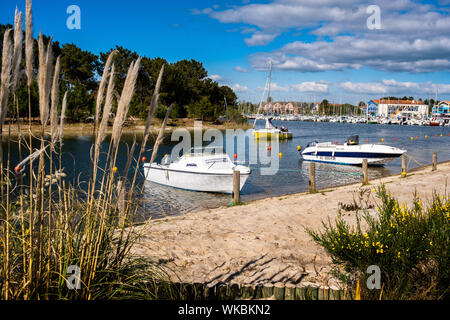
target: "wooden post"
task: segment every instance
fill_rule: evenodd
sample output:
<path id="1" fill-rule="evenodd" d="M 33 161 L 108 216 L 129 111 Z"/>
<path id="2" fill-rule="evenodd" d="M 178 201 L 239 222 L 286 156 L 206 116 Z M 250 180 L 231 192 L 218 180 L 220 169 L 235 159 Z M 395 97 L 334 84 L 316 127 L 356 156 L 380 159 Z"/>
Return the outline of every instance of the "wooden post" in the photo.
<path id="1" fill-rule="evenodd" d="M 273 293 L 273 286 L 271 286 L 267 285 L 269 286 L 264 286 L 262 289 L 262 297 L 266 299 L 272 297 Z"/>
<path id="2" fill-rule="evenodd" d="M 240 171 L 238 170 L 234 170 L 233 175 L 233 205 L 237 205 L 240 204 Z"/>
<path id="3" fill-rule="evenodd" d="M 405 177 L 407 173 L 407 159 L 406 154 L 403 154 L 402 157 L 402 174 L 401 172 L 402 177 Z"/>
<path id="4" fill-rule="evenodd" d="M 274 296 L 275 300 L 284 300 L 285 298 L 285 287 L 283 286 L 279 286 L 275 285 L 274 288 Z"/>
<path id="5" fill-rule="evenodd" d="M 362 165 L 363 175 L 363 185 L 365 185 L 369 184 L 368 173 L 368 163 L 367 159 L 363 159 Z"/>
<path id="6" fill-rule="evenodd" d="M 295 287 L 287 287 L 286 285 L 285 290 L 285 295 L 284 300 L 295 300 Z"/>
<path id="7" fill-rule="evenodd" d="M 296 288 L 295 295 L 295 300 L 306 300 L 306 289 L 303 287 L 299 288 Z"/>
<path id="8" fill-rule="evenodd" d="M 432 171 L 436 171 L 437 169 L 437 152 L 433 152 L 432 165 Z"/>
<path id="9" fill-rule="evenodd" d="M 310 193 L 314 193 L 316 192 L 315 179 L 315 164 L 314 162 L 310 162 L 309 182 L 309 187 Z"/>
<path id="10" fill-rule="evenodd" d="M 193 284 L 194 292 L 194 300 L 204 300 L 204 294 L 205 296 L 204 289 L 204 285 L 200 283 L 195 283 Z"/>
<path id="11" fill-rule="evenodd" d="M 237 300 L 235 299 L 239 298 L 240 290 L 240 288 L 238 284 L 235 283 L 230 286 L 229 291 L 230 299 L 233 300 Z"/>
<path id="12" fill-rule="evenodd" d="M 263 298 L 263 286 L 261 285 L 257 285 L 256 287 L 255 285 L 253 299 L 259 300 Z"/>

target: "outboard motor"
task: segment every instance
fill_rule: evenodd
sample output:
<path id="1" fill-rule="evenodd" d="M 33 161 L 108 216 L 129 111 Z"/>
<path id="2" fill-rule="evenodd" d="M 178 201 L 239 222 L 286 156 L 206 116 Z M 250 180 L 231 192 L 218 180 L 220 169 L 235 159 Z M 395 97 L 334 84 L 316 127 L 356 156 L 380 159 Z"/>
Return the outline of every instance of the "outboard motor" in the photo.
<path id="1" fill-rule="evenodd" d="M 350 136 L 347 141 L 347 144 L 350 145 L 358 145 L 359 143 L 359 136 L 357 135 L 353 135 L 355 136 Z"/>

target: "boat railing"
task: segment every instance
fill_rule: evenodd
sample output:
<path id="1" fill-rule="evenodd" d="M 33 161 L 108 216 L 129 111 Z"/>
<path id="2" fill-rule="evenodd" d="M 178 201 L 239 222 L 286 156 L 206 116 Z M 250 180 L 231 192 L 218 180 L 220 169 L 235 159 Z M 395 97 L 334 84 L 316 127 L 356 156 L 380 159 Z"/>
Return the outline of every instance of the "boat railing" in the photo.
<path id="1" fill-rule="evenodd" d="M 218 155 L 225 154 L 223 147 L 197 147 L 195 148 L 191 148 L 189 152 L 189 153 L 191 156 L 202 155 Z"/>

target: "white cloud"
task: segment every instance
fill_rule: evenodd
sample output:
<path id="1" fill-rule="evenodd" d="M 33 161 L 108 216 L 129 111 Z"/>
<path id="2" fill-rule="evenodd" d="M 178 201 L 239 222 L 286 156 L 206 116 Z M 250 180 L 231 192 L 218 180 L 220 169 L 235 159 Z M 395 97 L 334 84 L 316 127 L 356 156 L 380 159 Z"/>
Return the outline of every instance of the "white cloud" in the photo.
<path id="1" fill-rule="evenodd" d="M 262 46 L 266 45 L 270 43 L 274 40 L 277 35 L 275 34 L 268 34 L 264 33 L 259 32 L 252 34 L 251 38 L 248 38 L 244 39 L 245 43 L 249 46 Z"/>
<path id="2" fill-rule="evenodd" d="M 240 66 L 237 66 L 233 69 L 238 72 L 245 73 L 249 72 L 249 70 Z"/>
<path id="3" fill-rule="evenodd" d="M 437 91 L 441 94 L 450 94 L 450 84 L 437 84 L 430 82 L 409 82 L 407 81 L 403 82 L 392 79 L 384 79 L 384 80 L 373 82 L 366 82 L 356 83 L 350 82 L 336 83 L 335 86 L 342 89 L 348 93 L 390 95 L 388 94 L 407 95 L 416 95 L 421 94 L 434 95 Z"/>
<path id="4" fill-rule="evenodd" d="M 381 9 L 381 30 L 369 30 L 366 23 L 369 16 L 366 11 L 368 4 L 362 0 L 274 0 L 268 3 L 236 5 L 226 10 L 214 10 L 203 13 L 223 23 L 236 24 L 245 24 L 241 32 L 251 34 L 251 38 L 243 39 L 248 46 L 263 46 L 269 44 L 279 35 L 285 32 L 308 33 L 318 36 L 317 40 L 313 42 L 296 41 L 288 44 L 272 52 L 261 52 L 250 57 L 250 63 L 256 70 L 266 67 L 268 57 L 277 60 L 276 68 L 284 70 L 311 71 L 316 72 L 320 71 L 357 69 L 364 66 L 379 70 L 391 72 L 423 73 L 450 70 L 450 19 L 449 10 L 436 4 L 426 4 L 411 0 L 374 0 L 372 4 L 378 5 Z M 449 0 L 440 0 L 441 5 L 446 4 Z"/>
<path id="5" fill-rule="evenodd" d="M 239 84 L 235 84 L 230 87 L 236 92 L 240 93 L 244 92 L 248 92 L 249 90 L 250 89 L 246 86 L 243 86 Z"/>
<path id="6" fill-rule="evenodd" d="M 296 90 L 297 91 L 305 93 L 324 93 L 328 92 L 329 85 L 325 83 L 321 82 L 303 82 L 303 83 L 292 85 L 292 88 Z"/>
<path id="7" fill-rule="evenodd" d="M 317 81 L 319 82 L 312 81 L 314 82 L 304 82 L 296 84 L 292 84 L 283 86 L 276 83 L 271 83 L 271 91 L 274 92 L 291 92 L 312 93 L 327 93 L 329 88 L 329 85 L 323 81 Z M 259 90 L 263 90 L 265 88 L 258 88 Z"/>
<path id="8" fill-rule="evenodd" d="M 213 74 L 215 75 L 211 75 L 206 78 L 208 78 L 214 81 L 221 82 L 219 81 L 224 81 L 224 78 L 221 76 L 217 74 Z"/>

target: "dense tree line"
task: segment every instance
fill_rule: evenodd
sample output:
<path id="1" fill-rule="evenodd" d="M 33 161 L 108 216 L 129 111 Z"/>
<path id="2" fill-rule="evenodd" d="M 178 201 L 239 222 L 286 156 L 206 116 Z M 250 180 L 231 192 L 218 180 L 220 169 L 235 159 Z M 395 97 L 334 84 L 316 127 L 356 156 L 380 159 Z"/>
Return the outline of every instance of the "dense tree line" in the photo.
<path id="1" fill-rule="evenodd" d="M 237 96 L 229 86 L 221 86 L 216 82 L 208 78 L 208 73 L 201 62 L 193 60 L 184 60 L 169 64 L 164 58 L 150 58 L 143 56 L 136 86 L 136 92 L 131 102 L 129 114 L 134 117 L 143 117 L 147 112 L 159 72 L 164 63 L 165 69 L 162 84 L 160 98 L 160 105 L 156 112 L 156 116 L 163 118 L 169 105 L 174 105 L 171 117 L 193 117 L 205 120 L 214 120 L 219 116 L 225 114 L 226 102 L 230 108 L 236 105 Z M 119 46 L 98 55 L 81 49 L 74 44 L 62 44 L 56 41 L 52 44 L 54 57 L 61 56 L 61 97 L 67 89 L 68 93 L 67 117 L 73 121 L 84 121 L 93 115 L 95 107 L 95 99 L 100 78 L 109 53 L 113 50 L 117 51 L 113 61 L 115 65 L 116 91 L 121 92 L 130 63 L 138 58 L 138 53 Z M 25 77 L 23 77 L 18 87 L 16 95 L 19 103 L 19 113 L 21 117 L 28 117 L 28 97 Z M 37 84 L 34 80 L 31 90 L 32 116 L 37 117 L 39 113 Z M 13 27 L 9 25 L 0 25 L 0 39 L 2 39 L 6 29 Z M 35 66 L 38 66 L 38 57 L 37 40 L 35 43 Z M 47 44 L 50 38 L 44 35 L 44 43 Z M 3 44 L 0 40 L 0 62 Z M 10 110 L 16 109 L 11 106 Z"/>
<path id="2" fill-rule="evenodd" d="M 350 115 L 348 114 L 356 115 L 360 115 L 364 114 L 363 108 L 360 107 L 364 105 L 364 102 L 361 102 L 356 106 L 347 103 L 341 104 L 332 104 L 328 102 L 329 101 L 325 99 L 319 104 L 319 108 L 318 112 L 319 114 L 328 115 Z"/>

